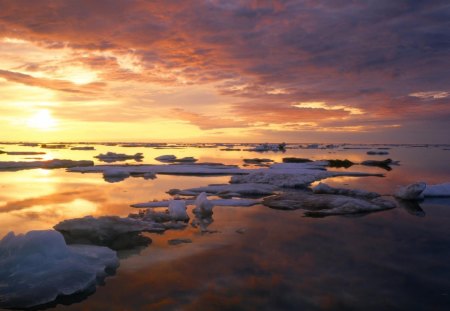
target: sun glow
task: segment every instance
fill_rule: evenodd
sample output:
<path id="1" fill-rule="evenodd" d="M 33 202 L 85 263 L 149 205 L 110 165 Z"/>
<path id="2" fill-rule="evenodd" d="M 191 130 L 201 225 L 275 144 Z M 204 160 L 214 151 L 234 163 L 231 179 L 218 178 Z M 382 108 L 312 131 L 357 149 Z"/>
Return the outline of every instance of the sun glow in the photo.
<path id="1" fill-rule="evenodd" d="M 46 109 L 41 109 L 29 118 L 27 123 L 28 127 L 40 130 L 53 130 L 55 129 L 57 125 L 57 121 L 53 118 L 50 111 Z"/>

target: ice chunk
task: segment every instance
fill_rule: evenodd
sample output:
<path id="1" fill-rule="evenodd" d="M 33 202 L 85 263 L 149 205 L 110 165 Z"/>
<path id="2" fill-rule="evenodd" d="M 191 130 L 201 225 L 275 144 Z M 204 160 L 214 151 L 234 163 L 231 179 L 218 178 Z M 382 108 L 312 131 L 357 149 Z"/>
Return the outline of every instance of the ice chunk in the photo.
<path id="1" fill-rule="evenodd" d="M 240 169 L 233 165 L 213 164 L 175 164 L 171 165 L 97 165 L 90 168 L 86 167 L 75 167 L 68 170 L 68 171 L 73 172 L 89 173 L 90 172 L 97 173 L 112 169 L 117 170 L 124 171 L 134 175 L 140 175 L 151 172 L 157 174 L 187 175 L 222 175 L 245 174 L 252 172 L 253 170 Z"/>
<path id="2" fill-rule="evenodd" d="M 390 153 L 386 151 L 368 151 L 367 154 L 370 155 L 387 155 Z"/>
<path id="3" fill-rule="evenodd" d="M 191 188 L 183 190 L 173 189 L 169 192 L 172 194 L 189 195 L 197 195 L 203 192 L 210 194 L 214 194 L 220 196 L 224 196 L 229 197 L 237 194 L 242 195 L 258 196 L 259 195 L 269 195 L 273 194 L 277 187 L 270 185 L 261 184 L 253 183 L 242 183 L 240 184 L 229 184 L 211 185 L 203 187 Z"/>
<path id="4" fill-rule="evenodd" d="M 192 157 L 177 158 L 176 156 L 172 155 L 161 155 L 163 156 L 156 157 L 155 160 L 162 162 L 167 162 L 171 163 L 180 162 L 180 163 L 187 162 L 194 162 L 198 161 L 198 160 Z"/>
<path id="5" fill-rule="evenodd" d="M 209 201 L 215 206 L 251 206 L 260 203 L 260 200 L 248 199 L 210 199 Z M 170 200 L 164 200 L 162 201 L 156 201 L 144 203 L 140 203 L 131 205 L 132 207 L 139 208 L 155 208 L 168 207 L 170 203 Z M 191 205 L 195 204 L 195 200 L 186 200 L 186 205 Z"/>
<path id="6" fill-rule="evenodd" d="M 444 183 L 442 184 L 430 185 L 426 185 L 426 187 L 423 193 L 424 197 L 449 197 L 450 195 L 450 183 Z"/>
<path id="7" fill-rule="evenodd" d="M 162 232 L 166 229 L 157 223 L 130 218 L 121 218 L 117 216 L 104 216 L 96 218 L 89 216 L 85 216 L 87 217 L 65 220 L 54 226 L 54 229 L 62 233 L 68 243 L 85 244 L 91 244 L 105 246 L 115 249 L 128 249 L 137 246 L 147 245 L 151 243 L 150 238 L 144 238 L 140 236 L 140 232 Z"/>
<path id="8" fill-rule="evenodd" d="M 411 184 L 401 188 L 395 193 L 395 197 L 404 200 L 416 200 L 423 199 L 423 193 L 427 185 L 423 182 L 419 182 L 417 183 Z"/>
<path id="9" fill-rule="evenodd" d="M 174 155 L 161 155 L 163 156 L 159 156 L 155 158 L 155 160 L 163 162 L 170 162 L 176 159 L 177 157 Z"/>
<path id="10" fill-rule="evenodd" d="M 37 152 L 19 151 L 0 151 L 0 154 L 13 155 L 40 155 L 47 154 L 44 152 Z"/>
<path id="11" fill-rule="evenodd" d="M 232 176 L 231 183 L 235 184 L 248 183 L 258 183 L 269 184 L 285 188 L 305 188 L 314 181 L 318 181 L 326 178 L 340 176 L 384 176 L 380 174 L 372 174 L 360 172 L 346 172 L 326 171 L 325 167 L 329 163 L 326 161 L 317 161 L 319 162 L 299 163 L 281 163 L 272 165 L 269 169 L 262 169 L 256 170 L 246 175 Z"/>
<path id="12" fill-rule="evenodd" d="M 168 209 L 169 209 L 169 214 L 172 220 L 177 221 L 188 221 L 189 217 L 186 211 L 186 204 L 184 200 L 174 200 L 170 201 Z"/>
<path id="13" fill-rule="evenodd" d="M 81 146 L 77 147 L 72 147 L 71 150 L 95 150 L 95 148 L 91 146 Z"/>
<path id="14" fill-rule="evenodd" d="M 79 161 L 67 160 L 54 159 L 52 160 L 44 161 L 16 162 L 10 161 L 12 162 L 0 162 L 0 170 L 9 170 L 14 171 L 27 169 L 42 168 L 46 169 L 65 168 L 78 167 L 82 168 L 91 166 L 95 165 L 93 161 L 89 161 L 83 160 Z"/>
<path id="15" fill-rule="evenodd" d="M 205 192 L 201 192 L 197 197 L 195 201 L 195 207 L 192 211 L 196 214 L 206 215 L 210 215 L 214 212 L 212 211 L 214 206 L 212 202 L 208 200 L 207 195 Z"/>
<path id="16" fill-rule="evenodd" d="M 106 269 L 115 269 L 120 265 L 115 251 L 105 247 L 85 245 L 66 245 L 63 237 L 59 232 L 51 230 L 44 231 L 31 231 L 24 235 L 16 235 L 10 231 L 0 242 L 0 308 L 28 308 L 52 302 L 59 296 L 64 296 L 86 292 L 92 292 L 95 288 L 98 279 L 100 280 L 107 276 Z"/>
<path id="17" fill-rule="evenodd" d="M 302 191 L 293 191 L 280 194 L 276 196 L 270 197 L 263 200 L 263 204 L 272 208 L 279 209 L 293 210 L 296 209 L 306 209 L 305 215 L 314 216 L 340 215 L 372 212 L 395 208 L 396 204 L 393 202 L 379 198 L 368 200 L 341 195 L 327 194 L 312 194 Z"/>
<path id="18" fill-rule="evenodd" d="M 137 153 L 133 155 L 122 154 L 122 153 L 107 152 L 106 154 L 100 154 L 94 157 L 97 158 L 101 161 L 110 163 L 119 161 L 132 160 L 138 161 L 142 161 L 143 157 L 143 153 Z"/>
<path id="19" fill-rule="evenodd" d="M 319 194 L 334 194 L 343 195 L 361 198 L 366 199 L 372 199 L 380 196 L 378 193 L 365 191 L 365 190 L 354 189 L 336 188 L 331 187 L 328 185 L 324 183 L 319 183 L 317 186 L 312 189 L 314 193 Z"/>

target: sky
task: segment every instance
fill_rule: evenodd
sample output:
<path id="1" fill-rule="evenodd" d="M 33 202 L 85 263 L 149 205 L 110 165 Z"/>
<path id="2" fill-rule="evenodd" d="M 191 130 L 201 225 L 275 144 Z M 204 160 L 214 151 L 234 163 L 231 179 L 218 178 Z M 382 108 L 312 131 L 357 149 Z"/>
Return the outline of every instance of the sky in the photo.
<path id="1" fill-rule="evenodd" d="M 152 142 L 336 142 L 363 143 L 450 143 L 450 2 L 446 0 L 328 0 L 196 0 L 162 1 L 140 0 L 39 0 L 0 0 L 0 141 L 129 141 Z"/>

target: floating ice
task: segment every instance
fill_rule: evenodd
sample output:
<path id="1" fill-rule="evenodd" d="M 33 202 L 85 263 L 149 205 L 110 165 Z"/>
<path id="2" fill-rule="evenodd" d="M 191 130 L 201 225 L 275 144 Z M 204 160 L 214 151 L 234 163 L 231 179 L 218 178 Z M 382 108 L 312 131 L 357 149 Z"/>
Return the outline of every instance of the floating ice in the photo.
<path id="1" fill-rule="evenodd" d="M 209 201 L 215 206 L 251 206 L 260 203 L 260 200 L 248 199 L 210 199 Z M 138 208 L 155 208 L 168 207 L 170 203 L 170 200 L 164 200 L 162 201 L 157 201 L 142 203 L 134 204 L 130 206 Z M 195 200 L 185 200 L 186 205 L 195 205 Z"/>
<path id="2" fill-rule="evenodd" d="M 12 161 L 8 162 L 0 162 L 0 170 L 11 170 L 15 171 L 19 170 L 39 168 L 49 169 L 78 167 L 82 168 L 92 166 L 94 165 L 93 161 L 89 161 L 81 160 L 83 161 L 64 160 L 54 159 L 52 160 L 45 161 L 15 162 Z"/>
<path id="3" fill-rule="evenodd" d="M 161 155 L 163 156 L 156 157 L 155 160 L 162 162 L 174 163 L 179 162 L 179 163 L 192 162 L 192 163 L 198 161 L 198 160 L 192 157 L 177 158 L 176 156 L 172 155 Z"/>
<path id="4" fill-rule="evenodd" d="M 387 155 L 390 153 L 386 151 L 368 151 L 367 154 L 370 155 Z"/>
<path id="5" fill-rule="evenodd" d="M 161 155 L 163 156 L 159 156 L 155 158 L 155 160 L 163 162 L 169 162 L 174 161 L 177 157 L 174 155 Z"/>
<path id="6" fill-rule="evenodd" d="M 44 152 L 37 152 L 19 151 L 0 151 L 0 154 L 13 155 L 40 155 L 47 154 Z"/>
<path id="7" fill-rule="evenodd" d="M 271 144 L 266 143 L 258 145 L 251 149 L 246 149 L 249 151 L 263 152 L 268 151 L 285 151 L 286 144 L 285 143 L 277 144 Z"/>
<path id="8" fill-rule="evenodd" d="M 67 171 L 74 172 L 88 173 L 90 172 L 101 173 L 107 170 L 114 169 L 114 170 L 127 172 L 133 175 L 141 175 L 147 173 L 181 175 L 222 175 L 245 174 L 254 171 L 252 170 L 240 169 L 233 165 L 213 164 L 182 164 L 160 165 L 97 165 L 89 168 L 87 167 L 73 167 Z"/>
<path id="9" fill-rule="evenodd" d="M 148 238 L 144 238 L 140 236 L 140 232 L 163 232 L 165 227 L 153 222 L 143 221 L 139 219 L 127 218 L 121 218 L 117 216 L 104 216 L 96 218 L 89 216 L 85 216 L 87 217 L 65 220 L 54 226 L 54 229 L 62 233 L 68 243 L 101 245 L 102 246 L 107 246 L 114 249 L 128 249 L 137 246 L 147 245 L 152 241 Z"/>
<path id="10" fill-rule="evenodd" d="M 10 231 L 0 242 L 0 308 L 28 308 L 52 302 L 59 296 L 63 296 L 94 291 L 97 281 L 107 276 L 105 269 L 115 269 L 120 265 L 115 251 L 105 247 L 86 245 L 66 245 L 63 237 L 58 231 L 48 230 L 46 231 L 31 231 L 24 235 L 16 235 Z"/>
<path id="11" fill-rule="evenodd" d="M 280 163 L 272 165 L 269 169 L 262 169 L 256 170 L 247 175 L 237 176 L 232 176 L 231 183 L 235 184 L 248 183 L 256 183 L 269 184 L 285 188 L 305 188 L 313 182 L 327 178 L 339 176 L 353 176 L 357 177 L 364 176 L 384 176 L 380 174 L 373 174 L 358 172 L 346 172 L 326 171 L 325 167 L 329 163 L 326 161 L 316 161 L 318 162 L 298 163 Z"/>
<path id="12" fill-rule="evenodd" d="M 276 189 L 276 186 L 254 183 L 243 183 L 239 184 L 227 184 L 211 185 L 203 187 L 190 188 L 185 190 L 173 189 L 169 190 L 169 193 L 173 195 L 177 194 L 182 195 L 197 195 L 203 192 L 210 194 L 214 194 L 220 196 L 224 196 L 228 197 L 233 196 L 248 195 L 252 196 L 265 195 L 269 195 L 273 194 Z"/>
<path id="13" fill-rule="evenodd" d="M 312 216 L 343 215 L 347 214 L 366 213 L 395 208 L 396 203 L 380 198 L 369 199 L 371 200 L 340 195 L 330 194 L 312 194 L 302 191 L 291 191 L 274 196 L 263 199 L 263 204 L 272 208 L 289 210 L 300 209 L 306 209 L 305 215 Z"/>
<path id="14" fill-rule="evenodd" d="M 395 197 L 404 200 L 418 200 L 423 198 L 423 193 L 427 185 L 423 182 L 419 182 L 417 183 L 411 184 L 401 188 L 395 193 Z"/>
<path id="15" fill-rule="evenodd" d="M 100 154 L 94 157 L 104 162 L 109 162 L 109 163 L 118 161 L 133 160 L 140 161 L 144 158 L 142 153 L 137 153 L 133 155 L 122 154 L 122 153 L 107 152 L 106 154 Z"/>
<path id="16" fill-rule="evenodd" d="M 207 194 L 205 192 L 201 192 L 197 197 L 195 201 L 195 207 L 192 211 L 196 214 L 205 215 L 210 215 L 214 212 L 212 211 L 214 206 L 212 202 L 207 198 Z"/>
<path id="17" fill-rule="evenodd" d="M 317 186 L 312 189 L 315 194 L 333 194 L 349 196 L 366 199 L 372 199 L 380 196 L 378 193 L 365 191 L 365 190 L 354 189 L 336 188 L 331 187 L 328 185 L 324 183 L 319 183 Z"/>
<path id="18" fill-rule="evenodd" d="M 423 193 L 424 197 L 449 197 L 450 195 L 450 183 L 442 183 L 444 184 L 428 185 L 427 185 Z"/>
<path id="19" fill-rule="evenodd" d="M 172 220 L 177 221 L 188 221 L 189 217 L 186 211 L 186 202 L 183 200 L 172 200 L 169 204 L 169 214 Z"/>
<path id="20" fill-rule="evenodd" d="M 95 150 L 95 148 L 91 146 L 81 146 L 77 147 L 72 147 L 71 150 Z"/>

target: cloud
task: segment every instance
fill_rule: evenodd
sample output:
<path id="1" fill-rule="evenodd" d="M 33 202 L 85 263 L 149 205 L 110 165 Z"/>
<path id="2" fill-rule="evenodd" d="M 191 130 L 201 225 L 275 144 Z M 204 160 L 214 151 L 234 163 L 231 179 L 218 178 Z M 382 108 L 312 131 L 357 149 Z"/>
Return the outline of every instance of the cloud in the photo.
<path id="1" fill-rule="evenodd" d="M 80 86 L 68 81 L 44 78 L 39 78 L 29 75 L 17 72 L 5 70 L 0 70 L 0 77 L 12 82 L 20 83 L 25 85 L 46 88 L 59 91 L 73 93 L 92 93 L 102 88 L 106 84 L 97 82 L 84 85 Z"/>
<path id="2" fill-rule="evenodd" d="M 82 1 L 70 0 L 58 2 L 47 0 L 36 2 L 18 0 L 0 2 L 0 37 L 32 43 L 51 53 L 65 52 L 64 57 L 44 63 L 28 60 L 24 50 L 22 65 L 0 71 L 0 75 L 10 81 L 47 88 L 60 92 L 59 98 L 73 96 L 80 100 L 90 92 L 103 99 L 118 98 L 117 119 L 142 119 L 142 113 L 150 109 L 169 110 L 174 107 L 172 117 L 197 125 L 202 129 L 245 127 L 285 123 L 316 122 L 318 126 L 338 122 L 383 124 L 385 119 L 394 119 L 391 124 L 403 124 L 418 117 L 431 123 L 434 118 L 447 118 L 450 114 L 450 104 L 448 95 L 450 35 L 450 8 L 447 1 L 390 1 L 386 0 L 350 1 L 312 1 L 308 0 L 262 1 L 148 1 L 140 0 L 118 1 Z M 178 97 L 169 105 L 156 94 L 147 92 L 145 88 L 196 87 L 203 85 L 221 97 L 219 106 L 215 100 L 198 104 L 194 99 L 182 100 Z M 96 82 L 81 86 L 62 78 L 40 78 L 39 72 L 56 73 L 58 68 L 76 66 L 94 72 Z M 321 106 L 309 107 L 303 103 L 325 103 Z M 424 102 L 433 100 L 433 108 Z"/>

